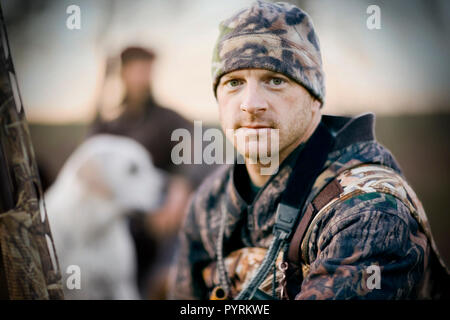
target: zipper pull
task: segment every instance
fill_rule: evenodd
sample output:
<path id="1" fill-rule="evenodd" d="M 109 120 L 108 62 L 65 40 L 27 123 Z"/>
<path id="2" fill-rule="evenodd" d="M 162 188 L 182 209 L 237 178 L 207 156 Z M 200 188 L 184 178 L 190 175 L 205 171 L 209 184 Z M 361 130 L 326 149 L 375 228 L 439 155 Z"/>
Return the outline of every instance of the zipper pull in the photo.
<path id="1" fill-rule="evenodd" d="M 289 297 L 287 293 L 287 279 L 286 272 L 288 268 L 288 263 L 285 261 L 283 261 L 279 263 L 278 268 L 282 273 L 282 276 L 280 280 L 281 290 L 281 297 L 279 297 L 283 300 L 284 299 L 289 300 Z"/>

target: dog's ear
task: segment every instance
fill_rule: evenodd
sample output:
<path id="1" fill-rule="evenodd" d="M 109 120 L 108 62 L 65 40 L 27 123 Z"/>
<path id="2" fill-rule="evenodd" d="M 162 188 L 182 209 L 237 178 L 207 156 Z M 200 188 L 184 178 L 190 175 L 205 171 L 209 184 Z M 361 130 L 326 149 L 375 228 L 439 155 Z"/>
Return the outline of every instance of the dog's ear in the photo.
<path id="1" fill-rule="evenodd" d="M 100 166 L 95 160 L 91 159 L 84 162 L 77 172 L 77 176 L 80 181 L 87 187 L 89 191 L 103 198 L 109 199 L 113 197 L 113 193 L 111 189 L 107 184 L 102 174 L 102 171 Z"/>

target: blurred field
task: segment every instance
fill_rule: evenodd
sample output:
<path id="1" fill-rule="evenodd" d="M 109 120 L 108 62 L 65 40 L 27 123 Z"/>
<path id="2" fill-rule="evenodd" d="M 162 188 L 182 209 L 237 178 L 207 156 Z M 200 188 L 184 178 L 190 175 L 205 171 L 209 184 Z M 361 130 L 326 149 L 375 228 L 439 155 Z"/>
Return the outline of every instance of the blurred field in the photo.
<path id="1" fill-rule="evenodd" d="M 450 156 L 449 136 L 450 130 L 450 114 L 390 116 L 377 117 L 376 130 L 377 139 L 385 146 L 391 150 L 399 162 L 406 176 L 423 203 L 429 218 L 433 233 L 438 246 L 447 264 L 450 265 L 450 243 L 449 239 L 450 221 L 449 211 L 450 205 L 450 174 L 449 170 Z M 55 125 L 29 124 L 36 155 L 49 179 L 48 184 L 52 181 L 65 160 L 72 151 L 84 139 L 87 129 L 86 124 Z"/>

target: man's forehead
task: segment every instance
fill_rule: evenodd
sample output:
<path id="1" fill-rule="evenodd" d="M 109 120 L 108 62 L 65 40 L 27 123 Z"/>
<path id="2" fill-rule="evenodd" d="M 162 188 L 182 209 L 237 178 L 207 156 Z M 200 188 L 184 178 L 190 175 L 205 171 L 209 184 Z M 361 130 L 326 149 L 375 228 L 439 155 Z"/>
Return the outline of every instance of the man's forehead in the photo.
<path id="1" fill-rule="evenodd" d="M 221 82 L 230 78 L 232 78 L 238 76 L 248 76 L 252 75 L 261 76 L 274 76 L 285 77 L 283 74 L 268 70 L 264 69 L 254 68 L 250 68 L 248 69 L 242 69 L 233 71 L 226 74 L 222 76 L 221 81 Z"/>

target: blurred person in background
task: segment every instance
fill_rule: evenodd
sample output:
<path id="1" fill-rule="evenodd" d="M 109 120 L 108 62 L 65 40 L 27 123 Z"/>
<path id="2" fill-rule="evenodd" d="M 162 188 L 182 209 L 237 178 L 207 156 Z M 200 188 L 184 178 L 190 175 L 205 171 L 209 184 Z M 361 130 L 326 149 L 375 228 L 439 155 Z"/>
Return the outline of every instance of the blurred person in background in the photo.
<path id="1" fill-rule="evenodd" d="M 184 128 L 192 132 L 193 127 L 190 121 L 173 111 L 159 105 L 153 98 L 151 78 L 155 57 L 155 53 L 151 50 L 140 47 L 128 47 L 121 54 L 121 79 L 125 88 L 125 95 L 120 108 L 120 114 L 114 119 L 106 122 L 97 116 L 90 130 L 89 135 L 105 133 L 128 136 L 139 142 L 150 152 L 155 166 L 168 174 L 165 198 L 162 200 L 161 207 L 150 215 L 134 214 L 130 220 L 130 228 L 136 244 L 138 263 L 138 285 L 143 298 L 154 299 L 165 299 L 167 265 L 170 264 L 172 256 L 175 250 L 175 240 L 189 196 L 195 184 L 195 177 L 189 177 L 189 167 L 175 165 L 171 160 L 171 150 L 177 142 L 171 140 L 171 134 L 175 129 Z"/>

